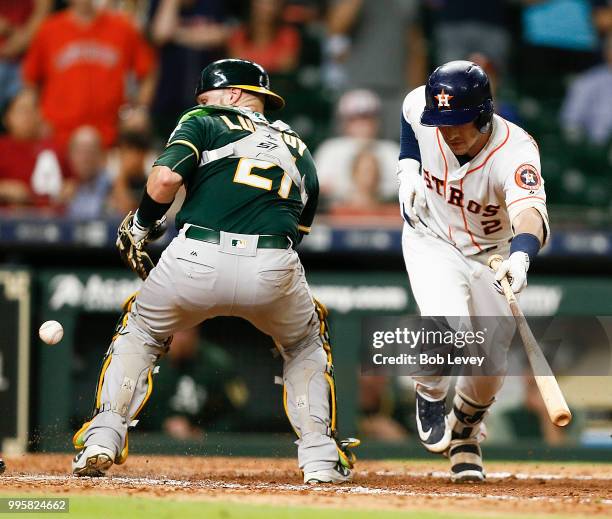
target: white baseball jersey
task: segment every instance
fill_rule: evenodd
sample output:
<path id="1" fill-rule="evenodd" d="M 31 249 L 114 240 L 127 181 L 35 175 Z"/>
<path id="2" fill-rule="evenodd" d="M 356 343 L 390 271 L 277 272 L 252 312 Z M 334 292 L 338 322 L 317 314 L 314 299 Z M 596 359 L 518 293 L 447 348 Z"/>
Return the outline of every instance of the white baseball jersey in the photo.
<path id="1" fill-rule="evenodd" d="M 455 246 L 467 257 L 499 247 L 504 249 L 513 235 L 511 220 L 524 209 L 532 207 L 538 210 L 542 216 L 548 236 L 548 221 L 544 184 L 540 171 L 540 161 L 538 147 L 532 137 L 519 127 L 497 115 L 493 116 L 491 137 L 482 150 L 467 163 L 462 166 L 445 142 L 438 128 L 420 125 L 420 119 L 425 103 L 425 87 L 421 86 L 409 93 L 403 102 L 403 116 L 413 129 L 420 149 L 422 179 L 426 186 L 427 214 L 421 216 L 422 222 L 439 237 Z"/>

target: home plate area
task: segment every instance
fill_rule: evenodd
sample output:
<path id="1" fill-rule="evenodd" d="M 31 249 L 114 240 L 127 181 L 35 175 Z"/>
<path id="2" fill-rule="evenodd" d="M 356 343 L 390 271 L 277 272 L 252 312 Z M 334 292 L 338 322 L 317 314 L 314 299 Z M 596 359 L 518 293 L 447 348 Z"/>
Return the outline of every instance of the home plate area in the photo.
<path id="1" fill-rule="evenodd" d="M 492 462 L 487 465 L 488 477 L 485 484 L 453 484 L 448 480 L 444 462 L 416 460 L 396 461 L 361 461 L 358 465 L 355 480 L 351 485 L 303 485 L 295 460 L 263 458 L 169 456 L 131 456 L 124 466 L 114 466 L 105 478 L 78 478 L 70 475 L 70 456 L 63 454 L 26 454 L 21 456 L 6 458 L 7 471 L 0 479 L 0 492 L 5 495 L 38 495 L 125 494 L 156 497 L 249 502 L 263 504 L 366 509 L 434 509 L 468 513 L 470 508 L 483 512 L 538 515 L 551 513 L 577 515 L 612 516 L 612 466 L 608 464 L 536 463 Z"/>

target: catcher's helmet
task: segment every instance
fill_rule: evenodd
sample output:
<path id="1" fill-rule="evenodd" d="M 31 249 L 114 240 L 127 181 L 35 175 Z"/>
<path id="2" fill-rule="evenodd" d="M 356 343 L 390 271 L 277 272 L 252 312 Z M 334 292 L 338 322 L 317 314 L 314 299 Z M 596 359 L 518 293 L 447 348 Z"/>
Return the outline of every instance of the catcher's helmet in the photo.
<path id="1" fill-rule="evenodd" d="M 483 69 L 472 62 L 458 60 L 449 62 L 436 68 L 428 79 L 425 91 L 426 105 L 421 116 L 421 123 L 425 126 L 455 126 L 474 121 L 478 129 L 484 134 L 489 130 L 494 109 L 489 80 Z"/>
<path id="2" fill-rule="evenodd" d="M 284 107 L 285 103 L 283 98 L 270 90 L 270 83 L 268 74 L 260 65 L 246 60 L 236 59 L 223 59 L 211 63 L 202 70 L 199 82 L 196 89 L 196 97 L 203 92 L 209 90 L 233 87 L 260 93 L 266 95 L 266 108 L 274 110 Z"/>

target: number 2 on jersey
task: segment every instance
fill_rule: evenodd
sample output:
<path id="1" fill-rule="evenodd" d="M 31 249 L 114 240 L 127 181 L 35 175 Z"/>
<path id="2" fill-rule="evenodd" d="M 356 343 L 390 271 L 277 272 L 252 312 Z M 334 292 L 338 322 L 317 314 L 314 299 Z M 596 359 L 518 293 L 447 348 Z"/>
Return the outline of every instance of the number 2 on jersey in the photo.
<path id="1" fill-rule="evenodd" d="M 257 159 L 241 158 L 236 169 L 233 182 L 248 185 L 256 188 L 271 191 L 273 183 L 271 179 L 252 173 L 253 169 L 267 170 L 277 165 L 274 163 Z M 278 193 L 281 198 L 288 198 L 292 182 L 286 171 L 283 175 Z"/>

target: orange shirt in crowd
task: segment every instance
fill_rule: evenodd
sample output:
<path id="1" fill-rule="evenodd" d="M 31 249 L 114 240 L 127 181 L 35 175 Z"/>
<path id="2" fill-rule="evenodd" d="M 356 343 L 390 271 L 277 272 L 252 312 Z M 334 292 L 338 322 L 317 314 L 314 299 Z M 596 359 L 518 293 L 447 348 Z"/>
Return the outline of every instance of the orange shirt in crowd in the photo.
<path id="1" fill-rule="evenodd" d="M 228 45 L 230 53 L 233 57 L 254 61 L 259 64 L 270 73 L 284 72 L 292 70 L 297 65 L 301 46 L 301 41 L 299 33 L 296 29 L 290 26 L 281 26 L 278 31 L 275 38 L 266 45 L 257 45 L 249 40 L 246 28 L 242 27 L 236 30 L 229 39 Z"/>
<path id="2" fill-rule="evenodd" d="M 82 125 L 92 125 L 100 131 L 105 146 L 109 146 L 115 141 L 117 134 L 118 109 L 124 101 L 127 72 L 133 71 L 139 80 L 147 75 L 155 65 L 153 52 L 135 27 L 124 15 L 101 11 L 92 22 L 86 25 L 78 22 L 68 9 L 49 17 L 42 25 L 34 39 L 23 63 L 24 82 L 40 87 L 43 117 L 52 125 L 58 143 L 65 146 L 73 130 Z"/>

